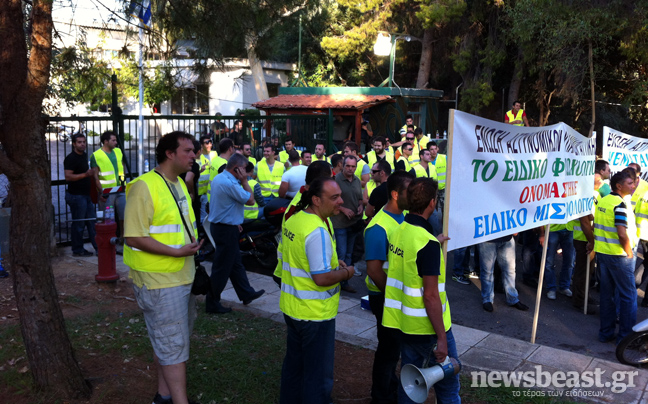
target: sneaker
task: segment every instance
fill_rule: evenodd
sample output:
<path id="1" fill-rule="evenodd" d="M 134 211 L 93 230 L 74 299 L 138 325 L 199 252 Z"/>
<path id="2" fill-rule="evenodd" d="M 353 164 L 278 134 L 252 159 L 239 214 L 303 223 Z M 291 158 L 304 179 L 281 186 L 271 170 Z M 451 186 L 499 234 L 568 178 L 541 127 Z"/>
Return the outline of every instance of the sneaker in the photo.
<path id="1" fill-rule="evenodd" d="M 556 291 L 548 291 L 547 294 L 547 298 L 550 300 L 556 300 Z"/>
<path id="2" fill-rule="evenodd" d="M 173 404 L 173 402 L 171 398 L 167 399 L 162 398 L 162 396 L 158 393 L 157 392 L 154 398 L 152 404 Z"/>
<path id="3" fill-rule="evenodd" d="M 363 275 L 361 271 L 358 269 L 354 267 L 354 276 L 359 277 Z"/>
<path id="4" fill-rule="evenodd" d="M 528 306 L 519 301 L 509 307 L 512 307 L 522 311 L 526 311 L 530 308 Z"/>
<path id="5" fill-rule="evenodd" d="M 487 303 L 483 303 L 483 309 L 488 312 L 493 312 L 494 308 L 493 304 L 490 302 L 485 302 Z"/>
<path id="6" fill-rule="evenodd" d="M 9 277 L 9 273 L 4 269 L 0 269 L 0 278 L 5 278 Z"/>
<path id="7" fill-rule="evenodd" d="M 573 295 L 572 291 L 568 288 L 567 289 L 559 290 L 559 294 L 560 293 L 568 297 L 572 297 Z"/>
<path id="8" fill-rule="evenodd" d="M 453 275 L 452 278 L 455 282 L 465 285 L 469 285 L 471 283 L 469 279 L 462 275 L 463 276 L 457 276 Z"/>
<path id="9" fill-rule="evenodd" d="M 464 277 L 467 277 L 472 279 L 478 279 L 479 277 L 479 273 L 475 271 L 471 271 L 466 275 L 465 273 Z"/>

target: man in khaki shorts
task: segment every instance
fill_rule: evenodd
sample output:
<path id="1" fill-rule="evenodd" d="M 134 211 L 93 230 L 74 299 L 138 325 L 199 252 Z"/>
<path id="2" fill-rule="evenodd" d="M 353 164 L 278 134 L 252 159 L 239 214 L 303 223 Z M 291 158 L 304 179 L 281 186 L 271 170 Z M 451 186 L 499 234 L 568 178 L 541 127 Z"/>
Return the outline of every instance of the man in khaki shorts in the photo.
<path id="1" fill-rule="evenodd" d="M 195 272 L 194 255 L 203 244 L 196 241 L 197 234 L 194 214 L 187 189 L 179 175 L 190 170 L 195 158 L 192 136 L 182 132 L 172 132 L 162 137 L 156 149 L 157 167 L 128 184 L 126 193 L 124 262 L 130 267 L 130 275 L 138 304 L 143 311 L 148 332 L 154 351 L 154 358 L 158 372 L 158 391 L 153 399 L 153 404 L 189 404 L 186 389 L 186 363 L 189 358 L 190 337 L 196 313 L 195 298 L 191 293 Z"/>

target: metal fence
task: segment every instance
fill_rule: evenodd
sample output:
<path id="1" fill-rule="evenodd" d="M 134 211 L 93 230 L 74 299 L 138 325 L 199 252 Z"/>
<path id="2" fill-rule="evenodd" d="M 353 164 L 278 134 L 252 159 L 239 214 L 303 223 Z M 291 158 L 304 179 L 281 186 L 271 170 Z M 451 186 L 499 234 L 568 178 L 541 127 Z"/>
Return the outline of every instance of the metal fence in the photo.
<path id="1" fill-rule="evenodd" d="M 192 134 L 198 139 L 203 135 L 212 136 L 215 142 L 214 150 L 217 150 L 217 143 L 221 138 L 229 136 L 236 125 L 240 125 L 240 139 L 252 143 L 256 159 L 262 158 L 262 143 L 277 136 L 280 146 L 286 137 L 291 137 L 299 149 L 308 149 L 313 151 L 317 141 L 328 139 L 329 119 L 328 115 L 283 115 L 261 116 L 219 116 L 155 115 L 144 117 L 142 152 L 150 170 L 156 166 L 155 148 L 160 137 L 172 131 L 182 131 Z M 65 201 L 65 190 L 66 186 L 63 163 L 66 156 L 72 152 L 71 135 L 80 131 L 86 135 L 88 156 L 101 147 L 99 136 L 107 130 L 113 130 L 118 136 L 118 145 L 124 153 L 124 166 L 127 180 L 137 177 L 139 141 L 138 136 L 140 123 L 138 116 L 128 115 L 113 116 L 65 117 L 50 117 L 46 132 L 51 170 L 52 203 L 54 208 L 54 222 L 57 244 L 66 246 L 70 241 L 71 215 Z"/>

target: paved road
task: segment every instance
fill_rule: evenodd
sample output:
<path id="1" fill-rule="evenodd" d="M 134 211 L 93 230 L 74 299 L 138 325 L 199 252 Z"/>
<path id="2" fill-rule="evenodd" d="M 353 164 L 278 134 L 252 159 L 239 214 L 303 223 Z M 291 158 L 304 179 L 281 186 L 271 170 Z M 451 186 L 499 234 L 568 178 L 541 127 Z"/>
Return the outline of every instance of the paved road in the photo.
<path id="1" fill-rule="evenodd" d="M 531 308 L 524 312 L 507 306 L 504 294 L 495 294 L 494 312 L 490 313 L 483 311 L 478 279 L 474 279 L 472 285 L 461 285 L 451 280 L 451 269 L 447 274 L 446 288 L 450 304 L 453 323 L 526 341 L 530 341 L 536 297 L 536 289 L 526 286 L 520 281 L 516 282 L 520 300 Z M 546 298 L 546 293 L 542 294 L 536 338 L 538 344 L 596 357 L 616 362 L 615 345 L 611 343 L 600 343 L 597 338 L 599 325 L 599 315 L 586 315 L 572 307 L 570 298 L 559 294 L 554 302 Z M 362 277 L 353 277 L 351 284 L 359 293 L 353 294 L 341 292 L 346 296 L 358 299 L 368 293 Z M 638 322 L 648 318 L 648 308 L 639 307 L 637 315 Z M 448 253 L 447 268 L 452 268 L 453 262 L 452 253 Z M 366 264 L 362 261 L 356 265 L 366 274 Z M 598 293 L 592 289 L 591 296 L 598 300 Z M 558 269 L 562 261 L 561 257 L 557 257 L 556 262 Z M 517 268 L 521 268 L 522 263 L 518 262 Z"/>

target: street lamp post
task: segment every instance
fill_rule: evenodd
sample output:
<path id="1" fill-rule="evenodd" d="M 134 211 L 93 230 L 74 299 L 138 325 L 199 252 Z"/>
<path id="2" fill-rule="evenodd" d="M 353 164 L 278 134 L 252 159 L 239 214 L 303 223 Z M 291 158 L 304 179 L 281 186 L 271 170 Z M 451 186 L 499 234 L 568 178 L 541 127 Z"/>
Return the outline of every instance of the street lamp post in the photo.
<path id="1" fill-rule="evenodd" d="M 385 32 L 379 32 L 377 39 L 374 45 L 374 54 L 378 56 L 390 56 L 389 65 L 389 76 L 378 86 L 383 88 L 387 83 L 388 87 L 392 87 L 395 61 L 396 41 L 400 39 L 403 39 L 409 42 L 413 39 L 418 40 L 418 38 L 405 34 L 392 34 Z"/>

